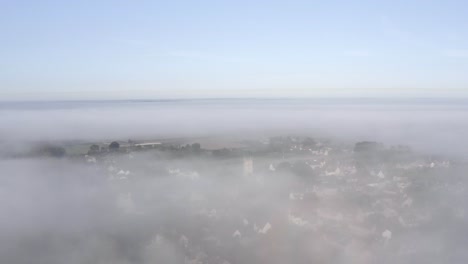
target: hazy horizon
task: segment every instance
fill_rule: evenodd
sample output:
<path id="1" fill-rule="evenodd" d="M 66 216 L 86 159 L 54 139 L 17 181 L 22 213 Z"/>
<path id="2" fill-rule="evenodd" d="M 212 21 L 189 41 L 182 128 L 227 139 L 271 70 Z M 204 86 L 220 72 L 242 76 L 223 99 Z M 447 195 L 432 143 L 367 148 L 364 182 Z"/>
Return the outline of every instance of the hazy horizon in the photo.
<path id="1" fill-rule="evenodd" d="M 257 135 L 294 134 L 318 136 L 344 140 L 350 142 L 362 140 L 375 140 L 387 144 L 407 144 L 427 153 L 458 155 L 466 156 L 466 141 L 462 139 L 468 131 L 468 125 L 465 118 L 468 114 L 468 101 L 462 98 L 454 99 L 429 98 L 395 100 L 386 98 L 374 99 L 325 98 L 306 99 L 244 99 L 184 99 L 162 100 L 47 101 L 19 102 L 0 102 L 0 116 L 2 120 L 3 142 L 13 142 L 51 140 L 91 140 L 141 138 L 214 136 L 225 135 Z M 76 135 L 76 129 L 82 132 Z"/>

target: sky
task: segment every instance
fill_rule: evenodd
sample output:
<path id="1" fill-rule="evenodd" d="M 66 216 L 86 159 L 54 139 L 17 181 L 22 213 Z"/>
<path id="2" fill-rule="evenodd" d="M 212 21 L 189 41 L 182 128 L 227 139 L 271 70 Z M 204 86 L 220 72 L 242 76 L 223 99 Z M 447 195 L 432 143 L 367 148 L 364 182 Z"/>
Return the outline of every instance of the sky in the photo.
<path id="1" fill-rule="evenodd" d="M 0 100 L 113 99 L 284 97 L 468 97 L 468 6 L 468 1 L 395 0 L 391 1 L 271 1 L 37 1 L 4 1 L 0 2 Z"/>

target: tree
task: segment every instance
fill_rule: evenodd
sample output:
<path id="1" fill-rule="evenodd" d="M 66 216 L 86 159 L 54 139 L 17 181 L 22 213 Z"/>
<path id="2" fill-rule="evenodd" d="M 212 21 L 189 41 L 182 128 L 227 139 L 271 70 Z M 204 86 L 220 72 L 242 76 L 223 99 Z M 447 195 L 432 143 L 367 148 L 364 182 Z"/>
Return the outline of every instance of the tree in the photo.
<path id="1" fill-rule="evenodd" d="M 223 149 L 216 149 L 212 151 L 213 156 L 217 157 L 218 158 L 226 158 L 232 156 L 233 154 L 231 150 L 226 148 L 221 148 Z"/>
<path id="2" fill-rule="evenodd" d="M 276 170 L 278 171 L 285 172 L 291 172 L 292 167 L 291 163 L 287 162 L 288 161 L 284 161 L 280 163 L 276 166 Z"/>
<path id="3" fill-rule="evenodd" d="M 47 145 L 42 145 L 44 146 L 40 146 L 36 151 L 37 154 L 39 155 L 53 157 L 57 157 L 57 158 L 65 156 L 66 152 L 65 148 L 59 146 Z"/>
<path id="4" fill-rule="evenodd" d="M 303 140 L 302 145 L 307 148 L 311 148 L 316 147 L 316 143 L 315 140 L 309 137 L 308 137 Z"/>
<path id="5" fill-rule="evenodd" d="M 100 147 L 98 145 L 94 144 L 92 145 L 91 145 L 89 150 L 88 153 L 89 154 L 94 154 L 99 152 L 100 151 Z"/>
<path id="6" fill-rule="evenodd" d="M 191 147 L 192 151 L 197 152 L 199 152 L 201 149 L 201 145 L 199 143 L 195 143 L 191 145 Z"/>
<path id="7" fill-rule="evenodd" d="M 110 143 L 109 148 L 110 151 L 115 151 L 119 149 L 120 148 L 120 144 L 118 142 L 114 141 Z"/>
<path id="8" fill-rule="evenodd" d="M 373 152 L 378 151 L 383 149 L 383 145 L 376 142 L 366 141 L 362 141 L 364 142 L 358 142 L 356 143 L 354 148 L 354 152 Z"/>
<path id="9" fill-rule="evenodd" d="M 298 161 L 294 163 L 292 167 L 292 171 L 296 176 L 303 177 L 310 177 L 314 176 L 314 172 L 313 170 L 306 162 L 302 161 Z"/>

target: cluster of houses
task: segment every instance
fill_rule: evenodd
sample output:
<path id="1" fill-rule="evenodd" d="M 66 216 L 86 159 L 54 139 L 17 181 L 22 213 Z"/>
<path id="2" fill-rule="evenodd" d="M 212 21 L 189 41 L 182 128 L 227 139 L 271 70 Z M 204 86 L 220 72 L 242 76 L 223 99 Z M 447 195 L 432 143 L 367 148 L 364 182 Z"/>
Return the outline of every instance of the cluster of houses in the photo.
<path id="1" fill-rule="evenodd" d="M 166 195 L 157 195 L 158 199 L 169 199 L 163 202 L 151 197 L 151 188 L 145 199 L 170 206 L 174 203 L 174 217 L 185 217 L 176 221 L 163 221 L 146 244 L 146 250 L 157 259 L 169 246 L 180 263 L 284 263 L 296 260 L 301 263 L 352 259 L 355 263 L 376 263 L 387 257 L 397 262 L 402 259 L 411 259 L 419 250 L 406 238 L 409 233 L 421 232 L 434 223 L 434 219 L 439 212 L 435 204 L 427 204 L 423 198 L 437 187 L 435 183 L 420 181 L 429 173 L 433 172 L 442 177 L 450 172 L 451 164 L 448 160 L 432 160 L 418 157 L 396 162 L 385 160 L 367 163 L 351 148 L 338 149 L 334 146 L 308 141 L 275 139 L 272 152 L 262 156 L 252 151 L 246 151 L 244 156 L 222 161 L 210 160 L 208 165 L 192 169 L 188 166 L 177 167 L 185 161 L 169 161 L 163 167 L 164 181 L 155 176 L 154 183 L 164 182 L 169 188 Z M 127 188 L 129 182 L 136 181 L 141 173 L 109 159 L 104 162 L 108 180 L 121 187 L 116 188 L 116 206 L 124 216 L 137 214 L 150 221 L 153 215 L 138 203 L 136 183 Z M 218 173 L 234 171 L 237 178 L 228 178 Z M 129 163 L 139 161 L 133 154 L 125 154 Z M 100 163 L 92 156 L 86 156 L 86 162 L 93 164 Z M 219 165 L 216 176 L 212 172 L 216 162 L 226 162 Z M 453 216 L 464 220 L 465 214 L 452 208 L 458 213 Z M 367 143 L 358 147 L 372 150 L 373 145 Z"/>

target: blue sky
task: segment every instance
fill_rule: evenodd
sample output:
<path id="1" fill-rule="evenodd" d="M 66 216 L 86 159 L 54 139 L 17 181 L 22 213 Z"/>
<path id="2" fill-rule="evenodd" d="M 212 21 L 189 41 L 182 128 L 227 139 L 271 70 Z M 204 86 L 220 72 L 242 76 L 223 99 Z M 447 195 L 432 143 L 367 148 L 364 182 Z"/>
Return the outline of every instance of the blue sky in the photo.
<path id="1" fill-rule="evenodd" d="M 403 97 L 468 97 L 468 1 L 350 1 L 113 1 L 16 1 L 0 1 L 0 97 L 6 100 L 39 99 L 106 99 L 228 97 L 370 97 L 390 96 Z"/>

